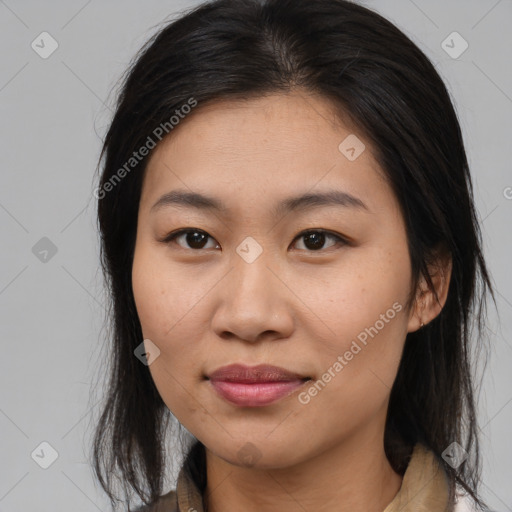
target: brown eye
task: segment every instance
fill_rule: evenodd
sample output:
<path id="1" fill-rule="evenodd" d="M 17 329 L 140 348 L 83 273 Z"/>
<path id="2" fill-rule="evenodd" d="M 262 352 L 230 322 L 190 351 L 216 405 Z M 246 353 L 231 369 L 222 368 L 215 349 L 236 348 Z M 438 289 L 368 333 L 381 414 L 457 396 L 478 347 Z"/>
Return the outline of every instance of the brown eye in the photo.
<path id="1" fill-rule="evenodd" d="M 180 246 L 185 249 L 201 250 L 202 249 L 211 248 L 206 246 L 208 239 L 215 240 L 211 237 L 206 232 L 196 229 L 182 229 L 167 236 L 163 242 L 168 243 L 174 242 L 181 239 L 182 243 L 175 242 Z M 182 245 L 183 243 L 188 244 L 188 246 Z M 213 247 L 214 248 L 218 246 L 218 245 Z"/>
<path id="2" fill-rule="evenodd" d="M 335 242 L 327 246 L 327 248 L 332 247 L 338 244 L 344 245 L 347 243 L 344 239 L 339 236 L 329 232 L 322 230 L 311 230 L 306 232 L 301 233 L 296 239 L 300 240 L 301 239 L 305 240 L 303 244 L 305 249 L 309 251 L 318 251 L 322 249 L 325 249 L 324 245 L 329 238 Z"/>
<path id="3" fill-rule="evenodd" d="M 209 247 L 207 245 L 209 238 L 212 242 L 216 242 L 212 237 L 202 230 L 196 229 L 181 229 L 168 235 L 163 241 L 165 243 L 175 243 L 183 249 L 200 250 L 205 249 L 218 248 L 219 244 L 217 243 Z M 295 240 L 299 240 L 303 239 L 303 247 L 299 247 L 300 250 L 305 250 L 309 252 L 317 252 L 323 249 L 327 249 L 339 245 L 347 245 L 347 241 L 338 235 L 327 231 L 318 229 L 319 230 L 309 230 L 298 235 Z M 329 240 L 333 241 L 326 247 L 325 245 Z"/>

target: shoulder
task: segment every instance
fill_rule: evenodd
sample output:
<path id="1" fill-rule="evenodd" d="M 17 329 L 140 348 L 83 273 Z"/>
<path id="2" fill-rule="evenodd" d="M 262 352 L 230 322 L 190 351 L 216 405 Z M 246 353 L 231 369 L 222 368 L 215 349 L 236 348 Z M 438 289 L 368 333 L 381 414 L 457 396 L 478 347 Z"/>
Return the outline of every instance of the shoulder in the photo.
<path id="1" fill-rule="evenodd" d="M 136 512 L 179 512 L 176 492 L 177 491 L 173 490 L 168 493 L 160 497 L 154 504 L 150 505 L 145 505 L 133 511 Z"/>

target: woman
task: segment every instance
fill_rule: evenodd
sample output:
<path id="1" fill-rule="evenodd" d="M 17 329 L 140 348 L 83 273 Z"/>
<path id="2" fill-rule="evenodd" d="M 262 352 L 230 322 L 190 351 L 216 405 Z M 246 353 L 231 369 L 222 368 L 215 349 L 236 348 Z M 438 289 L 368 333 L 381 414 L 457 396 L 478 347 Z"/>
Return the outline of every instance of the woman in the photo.
<path id="1" fill-rule="evenodd" d="M 486 293 L 492 290 L 482 252 L 469 171 L 459 124 L 446 88 L 429 60 L 401 31 L 373 11 L 344 0 L 216 0 L 195 8 L 161 30 L 140 52 L 128 73 L 102 151 L 105 161 L 97 194 L 103 268 L 112 298 L 113 340 L 108 399 L 96 431 L 94 457 L 96 476 L 114 504 L 113 476 L 118 474 L 127 497 L 134 490 L 150 510 L 227 512 L 231 510 L 402 511 L 453 511 L 462 492 L 481 510 L 487 510 L 478 493 L 480 462 L 469 354 L 471 343 L 481 343 L 480 330 L 471 338 L 472 315 L 480 326 Z M 167 469 L 165 444 L 172 417 L 193 436 L 174 490 L 161 497 Z"/>

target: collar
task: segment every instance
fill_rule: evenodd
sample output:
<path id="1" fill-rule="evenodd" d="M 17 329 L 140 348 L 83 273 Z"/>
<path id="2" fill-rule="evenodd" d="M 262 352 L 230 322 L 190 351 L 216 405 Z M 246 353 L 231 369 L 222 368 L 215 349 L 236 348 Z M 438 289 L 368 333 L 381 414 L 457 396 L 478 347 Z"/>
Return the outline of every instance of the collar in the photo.
<path id="1" fill-rule="evenodd" d="M 383 512 L 446 512 L 453 510 L 448 506 L 449 496 L 449 488 L 447 475 L 434 453 L 421 444 L 417 443 L 414 448 L 410 461 L 403 477 L 402 484 L 396 496 Z M 163 497 L 168 504 L 173 503 L 175 508 L 165 508 L 170 512 L 204 512 L 202 496 L 195 483 L 182 468 L 178 476 L 176 491 L 172 491 Z"/>
<path id="2" fill-rule="evenodd" d="M 427 449 L 424 445 L 417 443 L 414 448 L 409 464 L 403 478 L 401 488 L 390 504 L 382 512 L 416 512 L 420 511 L 437 512 L 448 512 L 453 509 L 449 507 L 449 487 L 447 474 L 433 452 Z"/>

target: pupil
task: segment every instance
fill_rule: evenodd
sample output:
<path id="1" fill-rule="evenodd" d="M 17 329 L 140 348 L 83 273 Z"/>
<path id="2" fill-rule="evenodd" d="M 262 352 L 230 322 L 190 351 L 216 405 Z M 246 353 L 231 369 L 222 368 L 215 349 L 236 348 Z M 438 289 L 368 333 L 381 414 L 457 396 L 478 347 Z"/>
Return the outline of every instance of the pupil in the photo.
<path id="1" fill-rule="evenodd" d="M 192 232 L 187 234 L 187 243 L 192 247 L 198 248 L 202 248 L 205 244 L 206 237 L 205 234 L 197 232 Z M 195 245 L 197 243 L 198 247 Z"/>
<path id="2" fill-rule="evenodd" d="M 305 244 L 308 248 L 316 250 L 317 249 L 321 249 L 325 242 L 325 235 L 322 233 L 312 233 L 305 235 L 306 240 Z M 313 242 L 312 246 L 308 246 L 308 241 L 312 241 Z"/>
<path id="3" fill-rule="evenodd" d="M 305 245 L 309 248 L 315 250 L 321 249 L 325 242 L 325 235 L 322 233 L 311 233 L 303 236 L 306 240 Z M 186 235 L 187 241 L 190 247 L 201 248 L 205 245 L 206 237 L 205 233 L 195 232 L 191 232 Z"/>

